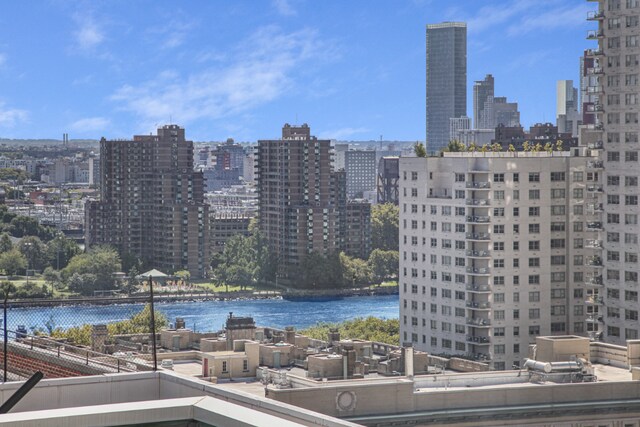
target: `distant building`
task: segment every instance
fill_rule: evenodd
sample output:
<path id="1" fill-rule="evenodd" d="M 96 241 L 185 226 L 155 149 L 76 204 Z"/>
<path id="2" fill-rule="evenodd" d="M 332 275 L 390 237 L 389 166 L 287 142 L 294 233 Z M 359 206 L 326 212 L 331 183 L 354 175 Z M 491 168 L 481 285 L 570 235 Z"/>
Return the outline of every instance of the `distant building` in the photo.
<path id="1" fill-rule="evenodd" d="M 212 168 L 207 168 L 203 170 L 206 180 L 206 191 L 216 191 L 236 185 L 242 184 L 242 178 L 244 173 L 245 153 L 242 145 L 234 143 L 233 139 L 229 138 L 226 143 L 217 145 L 210 153 L 214 160 L 214 164 Z"/>
<path id="2" fill-rule="evenodd" d="M 163 271 L 189 270 L 194 277 L 204 277 L 209 261 L 209 239 L 208 207 L 204 202 L 204 179 L 201 173 L 193 171 L 193 142 L 185 140 L 185 130 L 177 125 L 166 125 L 158 129 L 157 135 L 135 135 L 132 140 L 101 140 L 100 166 L 102 182 L 99 201 L 88 201 L 85 206 L 85 238 L 87 246 L 107 244 L 116 247 L 121 254 L 128 254 L 140 258 L 146 264 Z"/>
<path id="3" fill-rule="evenodd" d="M 345 169 L 345 154 L 349 149 L 349 144 L 343 143 L 338 144 L 337 142 L 334 146 L 334 170 Z"/>
<path id="4" fill-rule="evenodd" d="M 485 107 L 482 113 L 485 125 L 487 129 L 492 129 L 501 125 L 509 127 L 520 125 L 520 114 L 518 110 L 518 104 L 514 102 L 507 102 L 507 97 L 490 97 L 485 104 Z"/>
<path id="5" fill-rule="evenodd" d="M 467 28 L 466 23 L 454 22 L 447 22 L 443 23 L 427 25 L 426 34 L 426 146 L 428 153 L 437 153 L 449 143 L 449 119 L 466 116 L 467 112 Z"/>
<path id="6" fill-rule="evenodd" d="M 345 169 L 347 176 L 347 195 L 350 199 L 362 197 L 364 192 L 376 189 L 376 150 L 349 150 L 345 152 Z"/>
<path id="7" fill-rule="evenodd" d="M 349 200 L 346 207 L 346 235 L 344 251 L 347 255 L 367 260 L 371 250 L 371 205 L 368 201 L 362 200 Z"/>
<path id="8" fill-rule="evenodd" d="M 473 126 L 477 129 L 482 129 L 495 128 L 489 123 L 485 123 L 486 116 L 485 112 L 485 103 L 494 97 L 494 79 L 491 74 L 487 74 L 484 80 L 474 82 L 473 91 Z"/>
<path id="9" fill-rule="evenodd" d="M 465 131 L 471 129 L 471 118 L 464 116 L 466 117 L 452 118 L 449 119 L 450 127 L 449 136 L 449 140 L 451 141 L 455 140 L 457 136 L 459 131 Z"/>
<path id="10" fill-rule="evenodd" d="M 398 202 L 399 168 L 399 157 L 382 157 L 379 162 L 378 167 L 377 192 L 377 203 L 390 203 L 398 206 Z"/>
<path id="11" fill-rule="evenodd" d="M 557 82 L 556 104 L 556 123 L 559 133 L 570 133 L 577 138 L 578 135 L 578 127 L 582 122 L 579 110 L 578 90 L 574 88 L 572 80 L 561 80 Z"/>
<path id="12" fill-rule="evenodd" d="M 456 132 L 454 139 L 463 144 L 467 146 L 474 144 L 480 146 L 487 144 L 491 144 L 495 136 L 495 129 L 469 129 L 467 130 L 460 130 Z"/>
<path id="13" fill-rule="evenodd" d="M 259 227 L 278 259 L 278 279 L 287 283 L 293 283 L 297 277 L 296 270 L 306 255 L 313 251 L 327 256 L 336 251 L 336 208 L 333 202 L 331 185 L 332 179 L 330 140 L 319 140 L 311 135 L 309 125 L 295 126 L 285 124 L 282 130 L 282 138 L 278 140 L 258 140 L 256 164 L 257 184 L 259 199 Z"/>
<path id="14" fill-rule="evenodd" d="M 580 100 L 581 120 L 583 125 L 595 125 L 596 121 L 596 115 L 595 106 L 599 104 L 599 95 L 597 89 L 601 78 L 604 72 L 604 59 L 601 53 L 596 55 L 597 50 L 586 50 L 584 55 L 580 59 Z"/>
<path id="15" fill-rule="evenodd" d="M 250 236 L 249 227 L 250 223 L 253 216 L 244 214 L 230 213 L 211 213 L 209 216 L 210 223 L 209 227 L 210 233 L 210 254 L 221 253 L 224 249 L 225 243 L 230 239 L 237 235 L 246 236 Z"/>
<path id="16" fill-rule="evenodd" d="M 552 144 L 555 150 L 558 141 L 561 141 L 563 150 L 568 150 L 572 147 L 577 146 L 577 138 L 575 138 L 569 133 L 559 133 L 557 126 L 550 123 L 538 123 L 530 127 L 528 133 L 520 126 L 509 127 L 500 125 L 496 127 L 494 141 L 502 146 L 504 150 L 508 150 L 511 144 L 518 151 L 522 151 L 526 141 L 531 147 L 539 144 L 543 146 L 548 143 Z"/>

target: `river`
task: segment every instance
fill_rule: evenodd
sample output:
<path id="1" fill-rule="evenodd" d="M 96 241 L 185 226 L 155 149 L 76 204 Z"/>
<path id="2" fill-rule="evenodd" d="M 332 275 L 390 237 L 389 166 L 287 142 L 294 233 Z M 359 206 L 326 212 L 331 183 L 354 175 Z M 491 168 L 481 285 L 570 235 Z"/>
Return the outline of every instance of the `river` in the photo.
<path id="1" fill-rule="evenodd" d="M 375 316 L 388 319 L 398 318 L 399 303 L 397 294 L 387 296 L 358 296 L 327 300 L 302 300 L 268 299 L 221 301 L 177 302 L 156 304 L 156 309 L 166 315 L 172 324 L 177 316 L 185 319 L 187 327 L 202 332 L 221 330 L 230 311 L 235 316 L 252 316 L 258 326 L 266 326 L 280 328 L 293 325 L 296 329 L 302 329 L 320 322 L 339 322 L 359 317 Z M 10 330 L 14 330 L 19 325 L 24 325 L 30 330 L 34 328 L 45 328 L 45 323 L 50 322 L 54 327 L 63 329 L 84 324 L 108 323 L 126 319 L 143 308 L 143 304 L 122 304 L 124 305 L 69 306 L 51 307 L 11 308 L 8 313 L 8 325 Z"/>

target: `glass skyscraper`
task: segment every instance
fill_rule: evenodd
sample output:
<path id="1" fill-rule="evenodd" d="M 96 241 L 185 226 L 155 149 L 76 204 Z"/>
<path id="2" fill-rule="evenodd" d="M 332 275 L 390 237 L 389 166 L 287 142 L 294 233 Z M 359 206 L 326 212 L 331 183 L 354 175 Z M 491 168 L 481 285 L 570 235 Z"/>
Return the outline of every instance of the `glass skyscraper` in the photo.
<path id="1" fill-rule="evenodd" d="M 427 25 L 426 38 L 426 137 L 427 149 L 429 153 L 435 153 L 447 145 L 449 141 L 449 128 L 450 118 L 458 118 L 467 115 L 467 95 L 466 91 L 467 75 L 467 30 L 466 23 L 452 22 Z"/>

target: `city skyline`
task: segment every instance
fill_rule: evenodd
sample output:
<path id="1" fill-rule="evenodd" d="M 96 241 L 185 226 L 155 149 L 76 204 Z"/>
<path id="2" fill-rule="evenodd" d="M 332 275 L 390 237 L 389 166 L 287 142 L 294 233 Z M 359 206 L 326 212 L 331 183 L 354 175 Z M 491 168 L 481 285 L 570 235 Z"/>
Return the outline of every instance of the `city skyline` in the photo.
<path id="1" fill-rule="evenodd" d="M 321 138 L 348 140 L 394 139 L 401 140 L 424 140 L 425 82 L 424 32 L 427 24 L 458 20 L 468 23 L 467 115 L 471 115 L 472 84 L 490 73 L 496 77 L 496 91 L 520 103 L 523 125 L 555 120 L 555 80 L 578 79 L 579 58 L 585 46 L 584 36 L 590 27 L 584 18 L 591 6 L 583 2 L 545 1 L 484 2 L 458 1 L 453 4 L 439 0 L 396 3 L 378 1 L 366 9 L 356 2 L 347 4 L 281 0 L 272 2 L 190 3 L 176 9 L 163 2 L 140 2 L 132 6 L 123 2 L 65 4 L 57 1 L 9 5 L 0 22 L 9 36 L 0 39 L 0 138 L 57 138 L 66 131 L 73 138 L 120 138 L 154 131 L 157 125 L 172 122 L 186 127 L 193 141 L 235 139 L 244 142 L 277 136 L 277 123 L 311 123 Z"/>

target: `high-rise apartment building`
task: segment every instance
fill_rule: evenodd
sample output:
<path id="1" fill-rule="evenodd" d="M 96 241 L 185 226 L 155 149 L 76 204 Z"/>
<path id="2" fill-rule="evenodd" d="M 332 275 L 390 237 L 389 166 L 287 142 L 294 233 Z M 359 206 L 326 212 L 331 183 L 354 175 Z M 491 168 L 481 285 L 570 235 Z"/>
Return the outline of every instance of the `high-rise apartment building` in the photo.
<path id="1" fill-rule="evenodd" d="M 349 150 L 344 153 L 344 166 L 347 176 L 347 196 L 351 199 L 358 198 L 362 198 L 365 192 L 376 190 L 376 171 L 377 167 L 376 156 L 376 150 Z"/>
<path id="2" fill-rule="evenodd" d="M 588 91 L 597 95 L 597 100 L 591 107 L 595 115 L 595 123 L 583 131 L 584 135 L 591 134 L 590 138 L 596 146 L 602 146 L 602 168 L 597 171 L 602 181 L 599 204 L 603 205 L 602 221 L 605 227 L 599 239 L 602 243 L 602 257 L 605 261 L 603 273 L 604 283 L 603 298 L 604 306 L 601 325 L 605 342 L 620 344 L 629 339 L 637 339 L 640 328 L 638 290 L 639 257 L 640 249 L 638 242 L 639 226 L 638 183 L 640 176 L 638 161 L 640 126 L 637 121 L 640 111 L 640 0 L 599 0 L 593 2 L 599 7 L 588 15 L 588 20 L 597 24 L 597 28 L 588 32 L 587 39 L 597 42 L 597 48 L 585 51 L 585 59 L 593 62 L 591 70 L 598 77 Z"/>
<path id="3" fill-rule="evenodd" d="M 446 22 L 444 23 L 427 25 L 426 34 L 426 147 L 429 153 L 437 153 L 449 143 L 449 119 L 467 116 L 467 28 L 466 23 L 454 22 Z"/>
<path id="4" fill-rule="evenodd" d="M 492 129 L 496 126 L 488 126 L 485 122 L 485 114 L 484 116 L 485 103 L 494 97 L 494 78 L 491 74 L 487 74 L 484 80 L 474 82 L 473 91 L 473 126 L 477 129 Z"/>
<path id="5" fill-rule="evenodd" d="M 320 140 L 311 135 L 309 125 L 295 126 L 285 124 L 282 130 L 282 140 L 259 140 L 256 154 L 256 175 L 259 198 L 259 227 L 278 259 L 278 281 L 291 282 L 296 279 L 297 268 L 307 254 L 313 251 L 327 256 L 336 250 L 336 208 L 333 203 L 332 185 L 331 145 L 329 140 Z"/>
<path id="6" fill-rule="evenodd" d="M 204 186 L 202 173 L 193 171 L 193 142 L 185 140 L 185 130 L 177 125 L 166 125 L 158 129 L 157 135 L 137 135 L 131 140 L 100 140 L 101 197 L 99 201 L 90 201 L 85 205 L 86 217 L 85 237 L 87 246 L 106 244 L 118 248 L 121 254 L 128 254 L 139 258 L 150 267 L 170 273 L 179 270 L 189 270 L 194 277 L 204 277 L 209 261 L 208 232 L 208 208 L 204 201 Z"/>
<path id="7" fill-rule="evenodd" d="M 592 196 L 602 190 L 594 181 L 599 163 L 587 148 L 578 148 L 568 152 L 444 153 L 443 157 L 400 158 L 400 319 L 401 341 L 411 342 L 418 349 L 434 353 L 456 354 L 489 361 L 494 369 L 507 369 L 520 364 L 537 335 L 595 335 L 600 312 L 603 260 L 599 252 L 602 241 L 597 239 L 603 224 L 598 220 L 601 207 Z"/>
<path id="8" fill-rule="evenodd" d="M 582 121 L 579 111 L 578 89 L 574 88 L 572 80 L 560 80 L 557 82 L 556 99 L 556 122 L 559 133 L 569 133 L 574 136 L 578 136 L 578 127 Z"/>
<path id="9" fill-rule="evenodd" d="M 520 115 L 517 102 L 507 102 L 507 97 L 489 97 L 485 104 L 485 108 L 481 113 L 483 123 L 487 129 L 494 129 L 498 126 L 503 125 L 501 126 L 511 127 L 520 125 Z"/>

